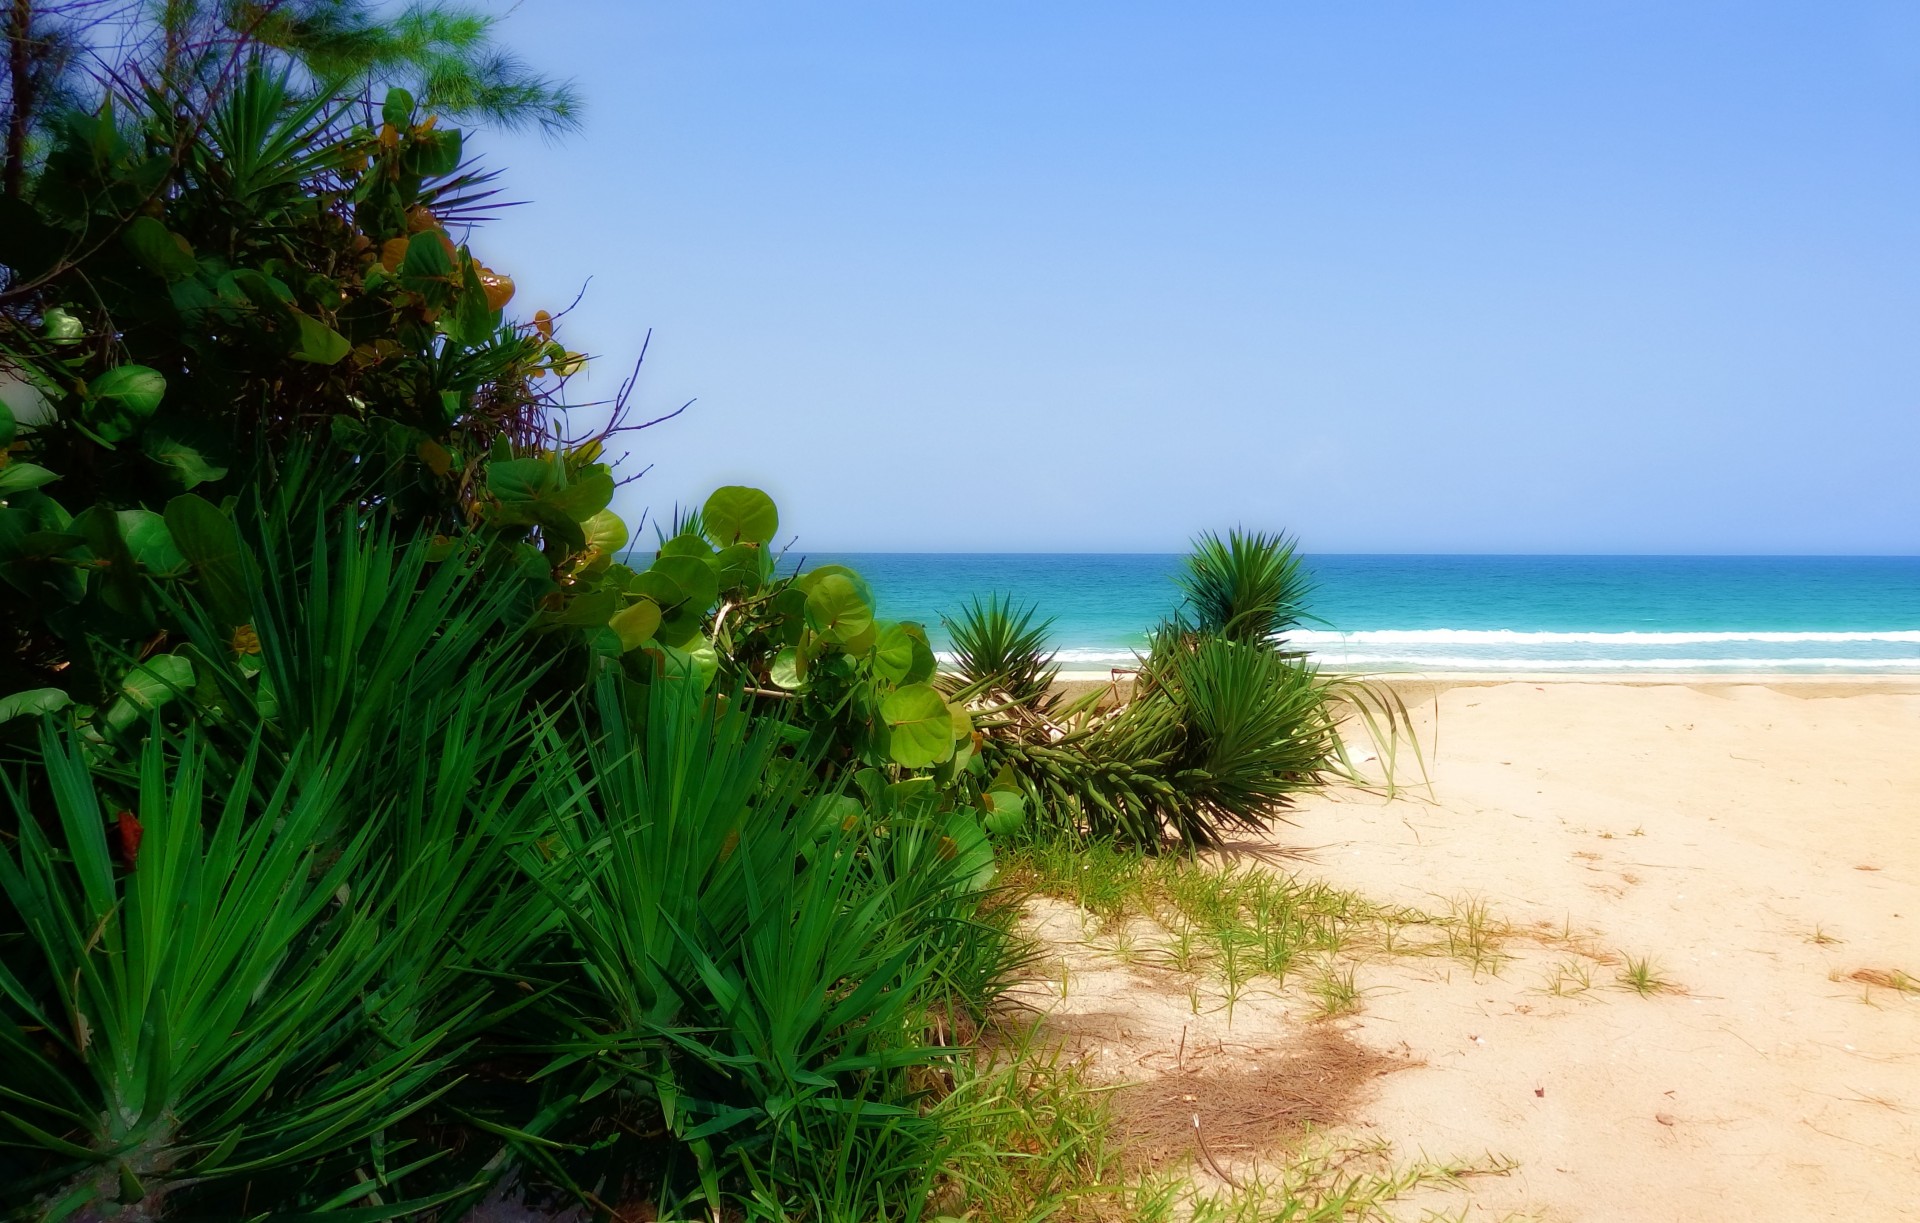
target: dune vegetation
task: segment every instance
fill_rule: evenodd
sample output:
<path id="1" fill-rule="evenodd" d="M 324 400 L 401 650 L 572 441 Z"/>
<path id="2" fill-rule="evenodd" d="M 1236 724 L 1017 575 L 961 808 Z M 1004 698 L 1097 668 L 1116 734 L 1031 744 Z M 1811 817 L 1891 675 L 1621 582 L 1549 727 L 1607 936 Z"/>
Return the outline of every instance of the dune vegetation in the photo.
<path id="1" fill-rule="evenodd" d="M 991 1208 L 991 1218 L 1056 1211 L 1069 1185 L 1100 1178 L 1096 1107 L 1071 1096 L 1071 1074 L 1010 1047 L 976 1049 L 1024 952 L 997 860 L 1011 845 L 1189 851 L 1263 822 L 1346 760 L 1336 712 L 1356 701 L 1391 722 L 1394 708 L 1320 676 L 1285 643 L 1306 594 L 1290 542 L 1266 535 L 1203 536 L 1190 562 L 1185 607 L 1160 629 L 1125 701 L 1061 701 L 1036 615 L 999 598 L 955 614 L 956 665 L 942 672 L 924 626 L 880 618 L 884 599 L 849 568 L 784 566 L 778 508 L 759 490 L 728 486 L 641 541 L 613 509 L 628 399 L 569 414 L 569 381 L 585 360 L 478 250 L 494 179 L 466 156 L 457 117 L 566 125 L 573 99 L 500 55 L 481 21 L 422 5 L 383 25 L 362 6 L 160 5 L 103 69 L 80 72 L 84 14 L 16 4 L 0 257 L 0 1064 L 0 1208 L 17 1219 L 454 1219 L 503 1194 L 604 1217 L 907 1219 Z"/>

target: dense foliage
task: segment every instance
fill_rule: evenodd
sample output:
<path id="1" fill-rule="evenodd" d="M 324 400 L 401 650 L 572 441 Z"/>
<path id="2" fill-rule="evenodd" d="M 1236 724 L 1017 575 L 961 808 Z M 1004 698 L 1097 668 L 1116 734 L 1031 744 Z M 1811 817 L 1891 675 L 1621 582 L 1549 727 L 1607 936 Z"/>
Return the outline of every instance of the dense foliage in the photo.
<path id="1" fill-rule="evenodd" d="M 1339 724 L 1351 713 L 1380 741 L 1390 745 L 1404 730 L 1405 709 L 1391 692 L 1348 678 L 1323 676 L 1285 640 L 1305 615 L 1307 584 L 1293 543 L 1283 536 L 1233 531 L 1224 539 L 1208 533 L 1197 540 L 1178 581 L 1187 598 L 1179 612 L 1156 630 L 1125 694 L 1099 690 L 1064 706 L 1053 687 L 1057 672 L 1031 611 L 1002 598 L 973 603 L 948 625 L 956 645 L 956 664 L 944 684 L 958 697 L 987 697 L 979 721 L 983 768 L 1034 814 L 1038 832 L 1119 840 L 1151 850 L 1171 845 L 1188 850 L 1215 845 L 1230 831 L 1262 829 L 1300 791 L 1318 785 L 1328 775 L 1353 773 Z M 999 795 L 986 795 L 982 805 L 992 809 Z"/>
<path id="2" fill-rule="evenodd" d="M 1194 848 L 1265 815 L 1339 756 L 1326 685 L 1276 642 L 1297 609 L 1297 566 L 1277 541 L 1233 536 L 1197 552 L 1189 588 L 1196 620 L 1165 627 L 1123 706 L 1061 705 L 1041 625 L 996 598 L 955 624 L 955 673 L 942 676 L 923 626 L 883 619 L 866 580 L 841 566 L 782 572 L 777 507 L 763 492 L 728 486 L 642 548 L 613 509 L 612 425 L 583 438 L 565 433 L 567 379 L 582 361 L 467 241 L 492 188 L 465 159 L 461 132 L 403 87 L 374 104 L 342 85 L 429 67 L 419 96 L 481 113 L 556 102 L 487 60 L 444 10 L 417 6 L 383 27 L 351 3 L 164 8 L 159 59 L 84 90 L 42 80 L 27 124 L 17 73 L 0 232 L 0 1081 L 0 1210 L 21 1219 L 451 1218 L 505 1174 L 606 1214 L 622 1202 L 777 1218 L 917 1218 L 951 1150 L 939 1103 L 964 1071 L 956 1034 L 987 1014 L 1015 951 L 992 897 L 993 839 L 1056 831 Z M 184 35 L 203 26 L 230 34 L 190 52 Z"/>

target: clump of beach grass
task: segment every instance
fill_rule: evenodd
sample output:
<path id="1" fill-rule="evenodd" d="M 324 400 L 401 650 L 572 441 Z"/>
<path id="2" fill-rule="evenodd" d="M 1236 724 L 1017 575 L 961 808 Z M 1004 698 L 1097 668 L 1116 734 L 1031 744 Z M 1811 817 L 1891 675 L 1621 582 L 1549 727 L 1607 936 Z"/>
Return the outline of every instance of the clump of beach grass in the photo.
<path id="1" fill-rule="evenodd" d="M 1662 993 L 1679 993 L 1679 987 L 1666 977 L 1651 955 L 1636 956 L 1623 953 L 1623 967 L 1617 978 L 1620 985 L 1644 997 Z"/>

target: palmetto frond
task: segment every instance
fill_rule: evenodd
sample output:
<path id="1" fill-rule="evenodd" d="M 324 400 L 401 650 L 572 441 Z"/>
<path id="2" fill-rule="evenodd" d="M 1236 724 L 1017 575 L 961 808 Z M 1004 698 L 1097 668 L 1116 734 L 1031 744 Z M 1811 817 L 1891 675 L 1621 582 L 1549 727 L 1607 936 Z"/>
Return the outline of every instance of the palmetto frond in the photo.
<path id="1" fill-rule="evenodd" d="M 1224 539 L 1211 531 L 1198 537 L 1185 561 L 1185 572 L 1176 579 L 1184 592 L 1195 625 L 1201 632 L 1216 633 L 1237 641 L 1267 641 L 1281 638 L 1307 618 L 1306 606 L 1312 585 L 1298 555 L 1295 541 L 1286 535 L 1243 531 L 1235 527 Z"/>
<path id="2" fill-rule="evenodd" d="M 1059 674 L 1053 653 L 1045 646 L 1053 622 L 1051 618 L 1035 622 L 1036 608 L 1016 606 L 1011 598 L 995 594 L 983 601 L 976 598 L 945 622 L 955 652 L 949 675 L 957 682 L 955 689 L 993 704 L 1011 703 L 1043 713 L 1052 703 L 1050 691 Z"/>

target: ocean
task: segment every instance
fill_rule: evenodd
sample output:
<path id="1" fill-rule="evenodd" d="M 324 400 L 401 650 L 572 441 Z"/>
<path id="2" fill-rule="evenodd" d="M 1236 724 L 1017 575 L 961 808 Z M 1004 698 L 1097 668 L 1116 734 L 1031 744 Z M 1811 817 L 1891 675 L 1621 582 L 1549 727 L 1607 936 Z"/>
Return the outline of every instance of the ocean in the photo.
<path id="1" fill-rule="evenodd" d="M 1311 606 L 1319 621 L 1289 638 L 1330 669 L 1372 672 L 1601 672 L 1920 673 L 1920 557 L 1777 557 L 1318 555 L 1304 558 L 1316 584 Z M 882 617 L 925 622 L 939 651 L 948 645 L 940 620 L 973 597 L 1002 592 L 1052 618 L 1050 641 L 1064 670 L 1094 672 L 1129 664 L 1153 624 L 1177 608 L 1179 556 L 1170 554 L 867 554 L 808 555 L 806 567 L 835 561 L 857 568 L 873 586 Z"/>

